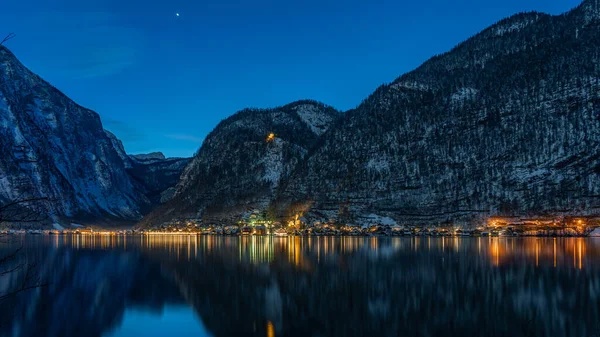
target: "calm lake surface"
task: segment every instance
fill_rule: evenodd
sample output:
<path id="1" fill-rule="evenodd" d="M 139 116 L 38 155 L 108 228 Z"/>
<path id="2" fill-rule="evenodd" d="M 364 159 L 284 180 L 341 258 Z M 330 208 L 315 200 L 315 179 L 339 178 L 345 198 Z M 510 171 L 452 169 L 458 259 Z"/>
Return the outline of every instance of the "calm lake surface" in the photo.
<path id="1" fill-rule="evenodd" d="M 600 336 L 600 239 L 586 238 L 339 238 L 176 236 L 133 236 L 101 237 L 79 236 L 21 236 L 0 245 L 0 256 L 23 244 L 18 260 L 34 265 L 35 271 L 48 285 L 0 302 L 0 336 L 418 336 Z M 0 277 L 0 294 L 18 284 L 23 273 Z"/>

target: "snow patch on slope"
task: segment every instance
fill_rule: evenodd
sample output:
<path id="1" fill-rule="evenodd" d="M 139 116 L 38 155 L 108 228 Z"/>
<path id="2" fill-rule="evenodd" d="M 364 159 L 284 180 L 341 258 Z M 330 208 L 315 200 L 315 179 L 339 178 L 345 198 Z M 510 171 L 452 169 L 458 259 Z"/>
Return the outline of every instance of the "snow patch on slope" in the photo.
<path id="1" fill-rule="evenodd" d="M 0 196 L 2 196 L 9 200 L 13 200 L 17 198 L 17 196 L 11 185 L 11 184 L 7 176 L 2 175 L 1 177 L 0 175 Z"/>
<path id="2" fill-rule="evenodd" d="M 426 91 L 430 89 L 430 87 L 424 84 L 416 82 L 412 81 L 414 82 L 402 81 L 404 82 L 398 82 L 391 85 L 390 88 L 398 90 L 399 89 L 408 89 L 413 90 Z"/>
<path id="3" fill-rule="evenodd" d="M 533 169 L 525 168 L 515 168 L 513 172 L 514 172 L 514 176 L 519 183 L 524 183 L 529 182 L 534 179 L 541 178 L 552 175 L 552 172 L 546 168 L 537 168 Z"/>
<path id="4" fill-rule="evenodd" d="M 54 229 L 61 231 L 62 231 L 66 228 L 64 227 L 58 223 L 53 223 L 52 225 Z"/>
<path id="5" fill-rule="evenodd" d="M 463 88 L 458 89 L 458 91 L 452 94 L 450 99 L 453 106 L 469 101 L 472 101 L 476 99 L 478 92 L 476 89 L 467 87 L 463 87 Z"/>
<path id="6" fill-rule="evenodd" d="M 501 36 L 515 32 L 517 32 L 530 25 L 537 21 L 537 17 L 534 19 L 528 19 L 520 21 L 516 21 L 510 22 L 496 26 L 493 30 L 493 34 L 496 36 Z"/>
<path id="7" fill-rule="evenodd" d="M 375 214 L 368 214 L 361 219 L 363 223 L 368 224 L 377 224 L 394 226 L 398 225 L 396 221 L 389 217 L 382 216 Z"/>
<path id="8" fill-rule="evenodd" d="M 382 157 L 377 157 L 379 158 L 371 158 L 366 165 L 366 168 L 374 171 L 381 172 L 389 171 L 390 166 L 389 162 L 386 158 Z"/>
<path id="9" fill-rule="evenodd" d="M 332 117 L 328 115 L 322 113 L 320 109 L 313 105 L 309 104 L 304 104 L 306 105 L 301 105 L 295 108 L 297 114 L 306 125 L 308 125 L 312 132 L 318 135 L 322 135 L 325 131 L 326 132 L 332 120 Z"/>
<path id="10" fill-rule="evenodd" d="M 283 155 L 283 141 L 279 138 L 275 138 L 275 140 L 268 144 L 268 148 L 266 154 L 260 162 L 265 168 L 263 177 L 262 178 L 263 180 L 271 183 L 272 188 L 276 188 L 278 186 L 282 176 L 284 168 Z"/>

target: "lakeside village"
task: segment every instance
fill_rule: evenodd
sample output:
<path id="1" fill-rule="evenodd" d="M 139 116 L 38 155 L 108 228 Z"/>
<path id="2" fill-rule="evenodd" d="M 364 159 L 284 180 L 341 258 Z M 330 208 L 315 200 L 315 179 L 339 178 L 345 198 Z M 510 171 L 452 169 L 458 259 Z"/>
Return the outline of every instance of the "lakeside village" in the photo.
<path id="1" fill-rule="evenodd" d="M 342 224 L 334 222 L 308 222 L 304 217 L 296 215 L 294 219 L 286 223 L 270 220 L 264 212 L 254 211 L 245 218 L 234 224 L 205 224 L 199 219 L 182 219 L 173 221 L 145 230 L 137 229 L 113 231 L 80 226 L 69 229 L 54 225 L 55 229 L 48 230 L 32 229 L 27 230 L 11 229 L 0 229 L 0 233 L 47 235 L 62 235 L 66 234 L 81 235 L 214 235 L 241 236 L 383 236 L 422 236 L 445 237 L 513 237 L 525 236 L 548 237 L 600 237 L 600 219 L 595 218 L 571 217 L 563 217 L 559 219 L 541 219 L 499 218 L 495 217 L 489 218 L 487 222 L 477 227 L 463 227 L 450 224 L 431 226 L 424 226 L 396 223 L 392 218 L 373 216 L 366 219 L 365 224 Z"/>

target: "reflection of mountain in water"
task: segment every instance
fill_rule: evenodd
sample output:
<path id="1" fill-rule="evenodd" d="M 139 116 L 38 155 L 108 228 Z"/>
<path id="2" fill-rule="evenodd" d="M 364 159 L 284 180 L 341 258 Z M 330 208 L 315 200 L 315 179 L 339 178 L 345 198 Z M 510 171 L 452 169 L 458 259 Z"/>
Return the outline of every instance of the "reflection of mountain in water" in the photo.
<path id="1" fill-rule="evenodd" d="M 495 244 L 490 244 L 483 248 L 483 259 L 478 257 L 474 240 L 462 247 L 415 247 L 413 243 L 404 242 L 404 248 L 390 241 L 386 244 L 364 245 L 348 253 L 342 241 L 332 241 L 329 247 L 323 243 L 311 245 L 299 239 L 290 239 L 289 245 L 278 246 L 276 241 L 271 247 L 274 257 L 270 264 L 250 264 L 246 259 L 251 252 L 266 247 L 262 241 L 255 242 L 256 247 L 245 250 L 241 244 L 203 252 L 202 257 L 192 261 L 170 265 L 187 300 L 192 303 L 211 331 L 218 336 L 251 335 L 268 335 L 272 332 L 282 336 L 529 336 L 589 336 L 595 332 L 600 314 L 600 283 L 597 266 L 579 270 L 572 268 L 555 269 L 552 265 L 537 265 L 519 259 L 520 254 L 526 255 L 527 249 L 518 250 L 498 267 L 494 266 Z M 322 253 L 328 247 L 328 254 Z"/>
<path id="2" fill-rule="evenodd" d="M 36 256 L 41 257 L 43 274 L 53 282 L 52 286 L 27 294 L 0 306 L 1 317 L 16 317 L 1 328 L 0 336 L 19 328 L 22 336 L 98 336 L 120 325 L 124 310 L 133 307 L 161 310 L 165 305 L 177 303 L 191 305 L 211 333 L 218 336 L 503 336 L 592 336 L 600 325 L 600 243 L 592 240 L 454 239 L 276 238 L 255 238 L 184 237 L 180 238 L 147 238 L 81 250 L 64 246 L 40 248 Z"/>
<path id="3" fill-rule="evenodd" d="M 50 282 L 49 286 L 22 294 L 0 304 L 0 315 L 4 318 L 0 325 L 0 336 L 57 336 L 61 337 L 76 336 L 99 336 L 121 323 L 125 309 L 131 307 L 140 307 L 148 310 L 161 311 L 165 303 L 182 303 L 182 299 L 171 282 L 163 276 L 159 265 L 142 258 L 139 253 L 112 251 L 77 251 L 62 247 L 57 249 L 40 251 L 35 254 L 42 278 Z M 26 257 L 33 260 L 30 254 Z"/>

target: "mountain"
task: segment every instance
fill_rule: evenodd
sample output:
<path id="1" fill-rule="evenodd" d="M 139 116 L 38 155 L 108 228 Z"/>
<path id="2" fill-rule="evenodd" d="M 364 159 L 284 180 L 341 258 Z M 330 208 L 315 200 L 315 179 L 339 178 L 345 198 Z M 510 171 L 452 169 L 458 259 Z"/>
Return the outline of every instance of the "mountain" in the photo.
<path id="1" fill-rule="evenodd" d="M 48 201 L 34 205 L 36 212 L 52 216 L 48 221 L 108 224 L 132 223 L 138 220 L 162 199 L 168 200 L 169 190 L 173 188 L 189 159 L 166 158 L 161 154 L 128 156 L 120 140 L 104 129 L 98 114 L 75 103 L 58 90 L 22 65 L 7 48 L 0 46 L 0 137 L 2 141 L 0 149 L 0 205 L 23 199 L 38 198 L 48 198 Z"/>
<path id="2" fill-rule="evenodd" d="M 167 159 L 163 153 L 161 152 L 151 152 L 153 153 L 132 155 L 128 156 L 133 160 L 139 162 L 145 163 L 149 163 L 161 161 Z"/>
<path id="3" fill-rule="evenodd" d="M 115 135 L 108 131 L 105 131 L 122 161 L 130 177 L 136 185 L 137 188 L 151 201 L 152 208 L 171 199 L 175 191 L 175 188 L 184 169 L 189 162 L 191 158 L 167 158 L 162 152 L 156 152 L 145 154 L 128 155 L 125 151 L 123 144 Z"/>
<path id="4" fill-rule="evenodd" d="M 133 179 L 141 185 L 145 195 L 149 198 L 153 205 L 157 205 L 169 201 L 172 197 L 175 191 L 175 187 L 179 181 L 181 174 L 192 158 L 167 158 L 160 152 L 154 152 L 156 153 L 131 155 L 129 157 L 131 163 L 128 172 Z"/>
<path id="5" fill-rule="evenodd" d="M 490 216 L 532 217 L 570 215 L 599 215 L 600 200 L 600 6 L 598 0 L 587 0 L 574 10 L 559 16 L 536 13 L 522 13 L 501 21 L 459 45 L 449 52 L 432 58 L 417 69 L 378 89 L 355 109 L 347 113 L 319 141 L 319 145 L 292 176 L 281 185 L 277 200 L 278 208 L 289 216 L 299 209 L 307 210 L 306 216 L 315 219 L 335 219 L 352 222 L 369 215 L 389 216 L 403 223 L 480 223 Z"/>
<path id="6" fill-rule="evenodd" d="M 173 200 L 154 211 L 142 221 L 142 225 L 154 224 L 180 217 L 199 217 L 208 221 L 221 222 L 235 221 L 256 209 L 265 211 L 271 202 L 281 181 L 285 180 L 308 153 L 319 138 L 340 115 L 335 109 L 314 101 L 299 101 L 279 108 L 269 109 L 248 109 L 241 111 L 221 122 L 208 136 L 198 152 L 185 169 L 177 186 Z"/>
<path id="7" fill-rule="evenodd" d="M 50 199 L 43 211 L 61 218 L 78 219 L 98 219 L 132 221 L 140 218 L 144 209 L 150 206 L 149 200 L 132 183 L 123 162 L 110 137 L 105 133 L 98 115 L 94 112 L 79 106 L 51 85 L 24 67 L 7 48 L 0 46 L 0 135 L 2 142 L 0 149 L 0 202 L 8 202 L 23 198 L 46 197 Z"/>

